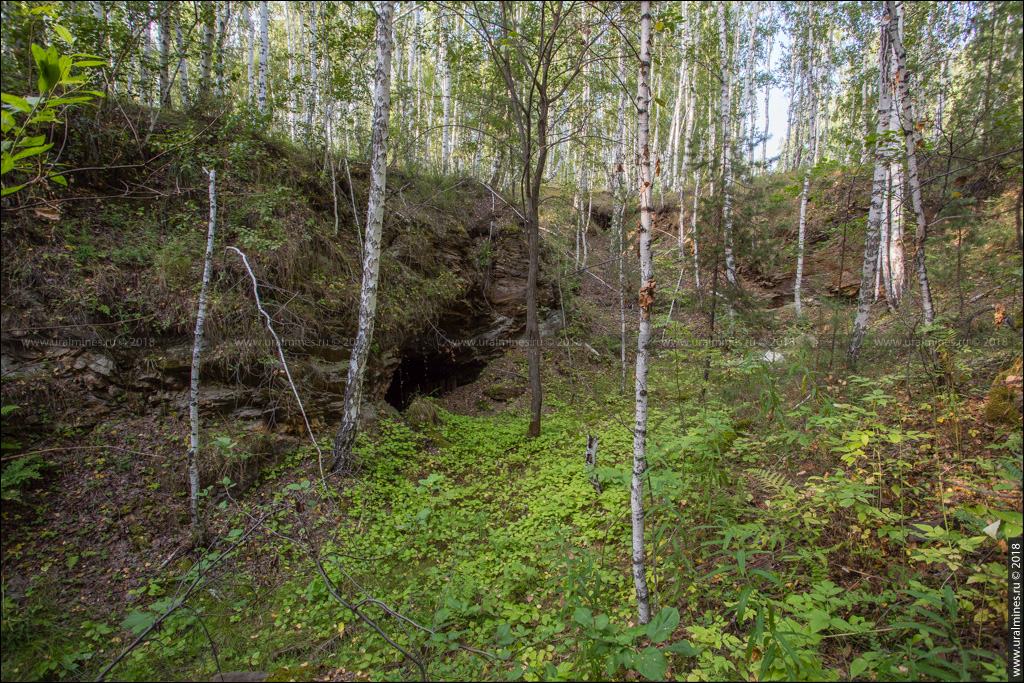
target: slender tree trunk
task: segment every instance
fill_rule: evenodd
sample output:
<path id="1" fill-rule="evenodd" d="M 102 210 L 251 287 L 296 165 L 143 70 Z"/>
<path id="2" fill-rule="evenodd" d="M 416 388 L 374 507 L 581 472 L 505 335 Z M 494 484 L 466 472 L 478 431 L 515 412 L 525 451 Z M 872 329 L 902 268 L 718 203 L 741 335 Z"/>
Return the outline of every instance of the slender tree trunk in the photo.
<path id="1" fill-rule="evenodd" d="M 1024 185 L 1018 192 L 1016 211 L 1016 233 L 1018 246 L 1018 250 L 1024 251 L 1024 235 L 1022 235 L 1022 208 L 1024 208 Z"/>
<path id="2" fill-rule="evenodd" d="M 215 38 L 217 3 L 211 2 L 202 4 L 201 9 L 203 16 L 203 42 L 201 55 L 199 93 L 201 101 L 209 91 L 212 69 Z"/>
<path id="3" fill-rule="evenodd" d="M 441 28 L 440 32 L 442 37 L 440 44 L 442 99 L 442 136 L 441 159 L 442 174 L 448 175 L 449 171 L 451 151 L 450 111 L 451 107 L 451 79 L 447 35 L 448 29 L 446 16 L 442 12 L 441 19 Z"/>
<path id="4" fill-rule="evenodd" d="M 309 84 L 308 89 L 309 97 L 306 128 L 308 137 L 312 138 L 313 132 L 313 123 L 320 98 L 319 91 L 319 85 L 317 21 L 318 8 L 320 3 L 315 2 L 310 5 L 309 32 L 310 43 L 309 76 Z"/>
<path id="5" fill-rule="evenodd" d="M 620 46 L 618 54 L 618 107 L 614 156 L 613 185 L 613 222 L 612 231 L 616 246 L 615 258 L 617 267 L 620 310 L 620 328 L 621 344 L 620 348 L 621 364 L 621 392 L 625 394 L 626 380 L 626 324 L 624 294 L 625 289 L 624 274 L 624 264 L 626 248 L 624 242 L 623 216 L 625 208 L 626 193 L 624 185 L 625 114 L 626 98 L 623 91 L 626 80 L 626 69 L 624 48 Z"/>
<path id="6" fill-rule="evenodd" d="M 732 286 L 736 284 L 736 270 L 733 252 L 732 189 L 733 182 L 732 173 L 732 160 L 730 120 L 731 100 L 731 59 L 728 53 L 726 22 L 726 3 L 722 0 L 717 0 L 721 69 L 721 92 L 720 113 L 722 141 L 723 176 L 723 187 L 724 197 L 722 213 L 726 235 L 725 250 L 727 279 Z"/>
<path id="7" fill-rule="evenodd" d="M 881 246 L 883 257 L 883 276 L 888 305 L 892 310 L 899 306 L 905 284 L 904 223 L 905 207 L 903 161 L 896 152 L 895 144 L 889 152 L 890 164 L 890 190 L 887 202 L 888 208 L 888 229 L 882 237 Z M 893 137 L 902 132 L 900 121 L 899 104 L 895 102 L 890 102 L 889 131 Z M 891 25 L 899 27 L 899 21 L 893 21 Z M 890 59 L 896 58 L 894 49 Z"/>
<path id="8" fill-rule="evenodd" d="M 331 471 L 339 471 L 349 457 L 357 431 L 363 385 L 371 345 L 376 314 L 382 228 L 386 183 L 390 103 L 393 2 L 385 0 L 379 6 L 377 15 L 376 62 L 373 101 L 372 156 L 360 307 L 357 334 L 349 364 L 342 420 L 335 438 L 332 456 Z"/>
<path id="9" fill-rule="evenodd" d="M 791 148 L 793 128 L 794 111 L 796 104 L 796 97 L 795 46 L 791 47 L 793 57 L 790 59 L 790 96 L 787 108 L 787 119 L 786 126 L 785 143 L 781 161 L 781 167 L 783 171 L 788 171 L 791 167 Z"/>
<path id="10" fill-rule="evenodd" d="M 158 22 L 160 35 L 159 46 L 159 108 L 164 108 L 170 105 L 170 57 L 171 35 L 171 13 L 173 6 L 169 5 L 161 7 Z"/>
<path id="11" fill-rule="evenodd" d="M 287 59 L 288 84 L 287 88 L 288 96 L 288 108 L 287 115 L 290 139 L 295 141 L 295 123 L 298 107 L 298 96 L 295 92 L 295 62 L 293 57 L 295 50 L 295 35 L 296 31 L 293 27 L 292 13 L 289 2 L 285 2 L 286 25 L 288 54 Z M 261 47 L 261 71 L 263 68 L 263 56 Z M 264 104 L 260 109 L 266 109 Z M 261 1 L 261 14 L 263 11 Z"/>
<path id="12" fill-rule="evenodd" d="M 191 369 L 191 383 L 189 409 L 191 430 L 190 435 L 190 448 L 187 455 L 187 463 L 190 487 L 190 513 L 193 530 L 199 531 L 201 527 L 199 512 L 199 501 L 200 485 L 198 459 L 200 450 L 199 429 L 199 392 L 201 353 L 204 335 L 204 327 L 206 315 L 207 291 L 212 270 L 212 262 L 217 208 L 215 186 L 215 170 L 209 170 L 209 190 L 210 212 L 207 246 L 205 256 L 203 276 L 198 305 Z"/>
<path id="13" fill-rule="evenodd" d="M 189 79 L 189 65 L 187 51 L 183 34 L 181 30 L 180 17 L 176 17 L 175 28 L 177 49 L 179 58 L 178 73 L 181 103 L 183 108 L 188 108 L 190 104 Z"/>
<path id="14" fill-rule="evenodd" d="M 679 146 L 683 124 L 681 117 L 684 91 L 688 89 L 686 78 L 686 61 L 685 56 L 681 59 L 677 83 L 677 89 L 669 133 L 669 155 L 665 182 L 666 186 L 674 187 L 677 182 L 678 170 Z"/>
<path id="15" fill-rule="evenodd" d="M 747 48 L 747 59 L 744 78 L 744 87 L 742 97 L 741 126 L 739 138 L 741 144 L 746 144 L 747 148 L 746 162 L 749 168 L 753 163 L 753 126 L 748 130 L 748 120 L 753 112 L 751 105 L 753 101 L 752 94 L 756 52 L 756 37 L 759 20 L 760 4 L 758 0 L 753 0 L 748 11 L 751 18 L 751 25 L 747 28 L 750 32 Z"/>
<path id="16" fill-rule="evenodd" d="M 883 207 L 886 191 L 886 175 L 888 166 L 883 139 L 888 123 L 888 115 L 891 102 L 889 17 L 887 12 L 883 17 L 880 30 L 878 92 L 875 164 L 871 199 L 865 237 L 865 252 L 862 270 L 859 298 L 852 338 L 847 353 L 852 363 L 856 364 L 859 358 L 870 314 L 872 287 L 877 261 L 880 236 L 880 225 L 883 218 Z"/>
<path id="17" fill-rule="evenodd" d="M 138 97 L 140 102 L 147 105 L 151 104 L 151 83 L 152 43 L 152 28 L 151 15 L 147 13 L 147 24 L 142 34 L 142 53 L 139 65 L 139 93 Z"/>
<path id="18" fill-rule="evenodd" d="M 946 91 L 948 88 L 948 78 L 949 58 L 943 59 L 934 123 L 933 138 L 933 142 L 937 143 L 942 133 Z"/>
<path id="19" fill-rule="evenodd" d="M 644 520 L 645 514 L 643 500 L 644 479 L 647 467 L 646 438 L 648 399 L 647 381 L 649 352 L 651 340 L 651 314 L 655 286 L 651 246 L 653 222 L 653 179 L 650 155 L 649 125 L 651 49 L 651 4 L 649 0 L 641 2 L 641 33 L 639 81 L 637 101 L 641 193 L 641 221 L 639 239 L 640 263 L 640 298 L 638 305 L 641 311 L 639 326 L 636 366 L 636 403 L 633 451 L 633 471 L 631 488 L 632 544 L 632 569 L 638 604 L 638 623 L 644 624 L 650 623 L 651 611 L 645 565 Z"/>
<path id="20" fill-rule="evenodd" d="M 267 110 L 269 53 L 270 51 L 268 22 L 269 18 L 268 0 L 261 0 L 260 5 L 260 41 L 257 98 L 258 105 L 260 112 L 265 114 Z M 292 60 L 289 56 L 289 65 Z"/>
<path id="21" fill-rule="evenodd" d="M 230 23 L 231 12 L 232 14 L 230 0 L 226 0 L 221 7 L 219 17 L 216 44 L 216 77 L 217 95 L 223 98 L 226 94 L 225 65 L 224 55 Z"/>
<path id="22" fill-rule="evenodd" d="M 874 300 L 878 300 L 878 283 L 881 278 L 887 302 L 890 310 L 894 310 L 896 305 L 893 286 L 892 275 L 891 244 L 890 239 L 891 228 L 894 224 L 892 213 L 892 191 L 893 175 L 890 169 L 887 173 L 887 190 L 882 219 L 880 223 L 880 232 L 878 266 L 876 276 Z"/>
<path id="23" fill-rule="evenodd" d="M 693 209 L 691 219 L 691 231 L 693 250 L 695 285 L 695 289 L 702 306 L 703 306 L 703 298 L 701 286 L 698 249 L 697 214 L 699 193 L 700 191 L 700 169 L 694 170 L 694 190 Z"/>
<path id="24" fill-rule="evenodd" d="M 801 197 L 798 233 L 797 267 L 794 288 L 794 299 L 796 317 L 802 316 L 802 303 L 801 299 L 806 235 L 806 216 L 809 193 L 810 178 L 816 153 L 816 147 L 817 137 L 815 127 L 817 116 L 817 97 L 813 85 L 808 84 L 810 104 L 809 133 L 808 137 L 811 147 L 808 159 L 808 165 L 805 171 Z M 810 45 L 810 55 L 809 59 L 813 59 L 814 47 L 813 41 Z"/>
<path id="25" fill-rule="evenodd" d="M 915 129 L 911 108 L 911 103 L 907 81 L 906 53 L 900 33 L 898 21 L 890 21 L 889 30 L 896 57 L 897 77 L 896 81 L 899 104 L 902 112 L 901 119 L 906 150 L 907 179 L 909 184 L 916 221 L 914 264 L 921 292 L 923 311 L 926 325 L 931 325 L 935 316 L 926 266 L 925 253 L 925 243 L 927 235 L 927 222 L 924 212 L 916 152 Z M 896 2 L 888 0 L 887 5 L 891 17 L 896 18 L 898 14 Z"/>
<path id="26" fill-rule="evenodd" d="M 762 140 L 761 159 L 761 172 L 766 174 L 768 170 L 767 163 L 767 149 L 770 114 L 769 105 L 771 89 L 771 59 L 774 42 L 775 32 L 773 31 L 770 36 L 768 45 L 766 67 L 766 73 L 767 79 L 764 98 L 765 122 Z M 772 3 L 769 23 L 770 25 L 774 20 L 775 7 Z"/>
<path id="27" fill-rule="evenodd" d="M 250 9 L 248 5 L 243 5 L 242 14 L 242 21 L 244 28 L 247 49 L 246 52 L 246 97 L 247 105 L 251 106 L 255 98 L 255 86 L 253 57 L 254 53 L 254 28 Z"/>

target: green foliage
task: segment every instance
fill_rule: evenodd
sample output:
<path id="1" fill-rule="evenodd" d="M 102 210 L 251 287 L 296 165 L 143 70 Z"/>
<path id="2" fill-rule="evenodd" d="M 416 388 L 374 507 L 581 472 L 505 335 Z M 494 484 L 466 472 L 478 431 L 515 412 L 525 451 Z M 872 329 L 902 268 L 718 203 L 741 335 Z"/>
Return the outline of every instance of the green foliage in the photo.
<path id="1" fill-rule="evenodd" d="M 104 96 L 101 92 L 85 89 L 90 79 L 90 70 L 106 65 L 104 61 L 94 55 L 76 53 L 69 56 L 60 54 L 54 45 L 45 49 L 32 42 L 31 51 L 38 74 L 38 94 L 21 96 L 6 92 L 0 94 L 3 105 L 0 109 L 0 131 L 2 135 L 0 146 L 0 177 L 12 172 L 18 175 L 17 185 L 4 184 L 1 195 L 6 196 L 42 180 L 67 187 L 67 181 L 60 171 L 56 161 L 51 161 L 48 153 L 55 143 L 45 134 L 33 134 L 49 125 L 62 123 L 69 108 L 86 104 Z M 64 43 L 70 47 L 77 41 L 68 30 L 59 24 L 53 24 L 53 29 Z M 44 6 L 29 9 L 19 8 L 15 11 L 29 14 L 53 11 Z M 72 75 L 71 68 L 84 69 L 82 73 Z"/>
<path id="2" fill-rule="evenodd" d="M 0 472 L 0 499 L 10 501 L 20 499 L 21 489 L 26 483 L 42 478 L 41 470 L 46 464 L 39 455 L 21 455 L 11 452 L 18 451 L 21 447 L 21 443 L 11 440 L 6 436 L 12 432 L 12 427 L 9 422 L 9 417 L 20 407 L 16 405 L 3 405 L 0 409 L 0 415 L 3 419 L 3 437 L 0 437 L 0 450 L 3 454 L 3 468 Z"/>

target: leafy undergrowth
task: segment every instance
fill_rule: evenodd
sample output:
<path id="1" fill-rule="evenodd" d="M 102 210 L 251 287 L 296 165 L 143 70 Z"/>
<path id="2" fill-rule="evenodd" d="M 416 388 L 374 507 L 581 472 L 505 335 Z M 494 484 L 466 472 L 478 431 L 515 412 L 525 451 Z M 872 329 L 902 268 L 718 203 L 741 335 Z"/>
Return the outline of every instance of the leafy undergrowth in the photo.
<path id="1" fill-rule="evenodd" d="M 61 584 L 113 559 L 103 556 L 47 562 L 19 586 L 5 586 L 3 618 L 4 679 L 93 677 L 177 600 L 188 598 L 114 669 L 113 676 L 136 680 L 204 677 L 221 670 L 267 670 L 274 680 L 370 678 L 388 680 L 420 678 L 421 670 L 382 635 L 422 661 L 427 677 L 466 680 L 674 679 L 842 680 L 999 679 L 1005 676 L 1003 645 L 1006 604 L 1005 537 L 1020 532 L 1020 427 L 987 424 L 979 397 L 915 385 L 909 397 L 900 376 L 837 378 L 812 371 L 805 354 L 793 353 L 777 368 L 755 357 L 712 353 L 709 382 L 717 390 L 701 402 L 703 351 L 664 352 L 651 387 L 649 506 L 647 516 L 649 578 L 659 610 L 651 626 L 636 626 L 630 559 L 628 484 L 631 470 L 631 397 L 620 394 L 609 368 L 576 359 L 577 380 L 550 378 L 543 435 L 525 441 L 526 417 L 514 408 L 483 419 L 438 411 L 440 422 L 415 431 L 397 415 L 386 417 L 360 438 L 360 475 L 323 489 L 314 451 L 303 446 L 260 475 L 263 484 L 236 498 L 229 478 L 208 503 L 213 539 L 206 553 L 183 553 L 165 566 L 125 568 L 106 602 L 71 611 L 61 599 Z M 586 434 L 599 436 L 598 473 L 604 492 L 597 496 L 583 468 Z M 48 544 L 70 543 L 97 530 L 67 527 Z M 5 543 L 5 565 L 31 551 Z M 43 518 L 59 512 L 44 499 L 37 506 Z M 981 530 L 997 519 L 1002 523 L 994 540 Z M 351 608 L 357 608 L 381 628 L 375 632 Z"/>

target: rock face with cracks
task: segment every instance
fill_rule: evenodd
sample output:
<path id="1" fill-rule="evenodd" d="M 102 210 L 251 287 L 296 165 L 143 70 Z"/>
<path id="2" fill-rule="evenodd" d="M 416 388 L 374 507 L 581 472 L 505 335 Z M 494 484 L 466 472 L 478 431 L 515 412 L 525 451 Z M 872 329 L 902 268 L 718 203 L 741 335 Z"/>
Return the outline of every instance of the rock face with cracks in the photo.
<path id="1" fill-rule="evenodd" d="M 426 254 L 456 279 L 461 293 L 435 320 L 398 336 L 380 337 L 388 344 L 371 357 L 363 403 L 373 405 L 385 400 L 401 410 L 417 396 L 442 393 L 474 379 L 482 367 L 522 334 L 525 319 L 527 264 L 524 234 L 511 212 L 491 210 L 489 201 L 481 202 L 469 230 L 424 231 L 430 240 L 419 245 L 419 256 Z M 6 333 L 0 345 L 5 403 L 30 405 L 39 392 L 60 394 L 56 422 L 74 428 L 90 428 L 120 411 L 170 411 L 185 416 L 191 364 L 191 340 L 181 335 L 145 337 L 136 345 L 105 336 L 110 328 L 83 326 L 70 330 L 75 336 L 50 341 L 27 329 Z M 223 332 L 227 344 L 214 344 L 204 350 L 199 410 L 204 419 L 220 418 L 281 434 L 297 434 L 302 430 L 301 418 L 276 362 L 261 367 L 240 363 L 228 329 Z M 307 415 L 314 427 L 332 428 L 340 413 L 347 375 L 349 348 L 344 344 L 318 343 L 285 347 L 285 357 L 302 396 Z M 417 265 L 404 242 L 394 238 L 384 258 Z M 540 288 L 541 306 L 555 305 L 554 289 L 549 285 Z M 40 413 L 28 409 L 22 413 L 29 424 L 45 419 Z M 276 349 L 266 346 L 264 356 L 276 356 Z"/>

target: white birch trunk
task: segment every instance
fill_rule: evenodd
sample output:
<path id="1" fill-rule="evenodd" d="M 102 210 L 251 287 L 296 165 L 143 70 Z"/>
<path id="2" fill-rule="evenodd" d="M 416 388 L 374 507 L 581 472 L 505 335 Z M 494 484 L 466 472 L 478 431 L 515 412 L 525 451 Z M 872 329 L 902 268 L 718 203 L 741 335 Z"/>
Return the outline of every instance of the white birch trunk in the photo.
<path id="1" fill-rule="evenodd" d="M 451 100 L 451 80 L 450 67 L 448 55 L 447 24 L 447 17 L 442 13 L 440 19 L 441 24 L 440 59 L 442 95 L 442 134 L 441 159 L 442 173 L 447 175 L 449 171 L 451 148 L 450 118 Z"/>
<path id="2" fill-rule="evenodd" d="M 892 223 L 892 175 L 891 168 L 887 173 L 887 187 L 879 230 L 879 252 L 877 262 L 873 300 L 877 302 L 879 294 L 879 282 L 882 282 L 887 302 L 891 310 L 894 304 L 892 296 L 892 285 L 889 254 L 889 243 L 890 227 Z"/>
<path id="3" fill-rule="evenodd" d="M 179 54 L 178 73 L 181 103 L 183 108 L 188 108 L 190 104 L 189 79 L 189 65 L 186 48 L 183 35 L 180 26 L 180 22 L 176 22 L 175 28 L 177 49 Z"/>
<path id="4" fill-rule="evenodd" d="M 808 165 L 805 171 L 801 198 L 800 213 L 798 229 L 798 248 L 796 277 L 794 288 L 794 299 L 796 317 L 802 316 L 802 303 L 801 299 L 806 235 L 806 217 L 810 178 L 813 167 L 812 163 L 816 155 L 817 137 L 816 133 L 817 105 L 817 97 L 813 85 L 808 84 L 810 103 L 810 112 L 808 138 L 811 146 L 808 157 Z M 814 46 L 812 42 L 809 50 L 813 59 Z"/>
<path id="5" fill-rule="evenodd" d="M 320 3 L 313 2 L 310 6 L 310 13 L 309 35 L 310 41 L 309 84 L 308 89 L 309 95 L 307 111 L 307 135 L 312 136 L 315 113 L 319 102 L 318 38 L 317 29 L 317 14 Z"/>
<path id="6" fill-rule="evenodd" d="M 342 419 L 334 441 L 332 472 L 340 469 L 349 455 L 356 434 L 366 367 L 372 342 L 377 303 L 377 294 L 380 259 L 382 225 L 385 195 L 389 133 L 392 33 L 393 2 L 386 0 L 380 3 L 377 16 L 377 52 L 373 101 L 372 154 L 361 296 L 357 335 L 350 359 Z"/>
<path id="7" fill-rule="evenodd" d="M 257 99 L 260 112 L 265 113 L 267 109 L 268 89 L 268 67 L 270 47 L 269 40 L 269 10 L 267 0 L 262 0 L 260 4 L 260 41 Z"/>
<path id="8" fill-rule="evenodd" d="M 160 36 L 159 37 L 159 88 L 160 94 L 159 107 L 163 108 L 169 104 L 170 92 L 170 75 L 171 15 L 172 6 L 160 7 L 160 14 L 158 22 Z"/>
<path id="9" fill-rule="evenodd" d="M 720 118 L 721 122 L 724 196 L 723 207 L 723 221 L 725 228 L 725 246 L 726 276 L 730 284 L 736 285 L 736 270 L 733 249 L 732 188 L 733 183 L 732 172 L 732 156 L 730 136 L 731 84 L 731 60 L 728 53 L 725 1 L 719 0 L 717 4 L 721 67 L 721 89 Z"/>
<path id="10" fill-rule="evenodd" d="M 202 51 L 200 63 L 200 78 L 199 89 L 200 95 L 205 95 L 209 88 L 212 70 L 216 15 L 217 7 L 215 2 L 208 5 L 204 5 L 201 10 L 204 14 Z"/>
<path id="11" fill-rule="evenodd" d="M 901 111 L 901 120 L 906 151 L 907 178 L 911 193 L 912 204 L 916 219 L 915 250 L 913 260 L 920 287 L 925 325 L 931 325 L 935 316 L 926 266 L 925 253 L 925 243 L 927 235 L 927 224 L 923 206 L 916 153 L 915 127 L 911 109 L 911 103 L 907 81 L 907 66 L 906 55 L 899 29 L 899 21 L 890 21 L 889 31 L 896 58 L 897 75 L 896 79 L 898 103 Z M 899 12 L 896 2 L 888 0 L 887 5 L 891 17 L 899 17 Z"/>
<path id="12" fill-rule="evenodd" d="M 639 239 L 640 262 L 641 308 L 636 365 L 636 404 L 633 451 L 633 472 L 631 486 L 632 546 L 632 570 L 638 605 L 638 622 L 645 625 L 651 621 L 651 611 L 645 566 L 644 519 L 645 514 L 643 500 L 644 478 L 647 468 L 646 437 L 648 399 L 647 381 L 649 352 L 651 340 L 651 310 L 653 306 L 654 286 L 653 260 L 651 248 L 653 220 L 653 184 L 649 132 L 649 109 L 651 98 L 649 81 L 651 65 L 651 0 L 641 2 L 641 36 L 639 81 L 637 101 L 638 123 L 638 151 L 640 156 L 641 206 L 641 221 Z M 643 301 L 644 291 L 649 291 L 651 301 L 644 305 Z"/>
<path id="13" fill-rule="evenodd" d="M 199 529 L 200 525 L 198 502 L 200 485 L 198 460 L 200 447 L 199 432 L 199 389 L 201 354 L 206 314 L 207 291 L 212 269 L 212 260 L 215 232 L 217 208 L 215 186 L 215 170 L 209 170 L 209 190 L 210 214 L 207 245 L 205 256 L 203 276 L 198 305 L 191 369 L 191 382 L 189 406 L 190 424 L 190 448 L 187 455 L 187 465 L 190 489 L 190 512 L 193 529 Z"/>
<path id="14" fill-rule="evenodd" d="M 677 176 L 679 149 L 682 125 L 681 119 L 683 95 L 686 88 L 686 61 L 684 56 L 681 60 L 677 82 L 677 91 L 670 126 L 668 145 L 669 151 L 667 168 L 664 183 L 666 187 L 675 187 Z"/>
<path id="15" fill-rule="evenodd" d="M 753 165 L 753 126 L 748 130 L 747 122 L 753 112 L 751 110 L 753 81 L 756 52 L 756 38 L 760 8 L 758 0 L 753 1 L 749 10 L 751 19 L 750 32 L 747 48 L 747 61 L 745 70 L 744 87 L 742 98 L 741 125 L 739 140 L 742 145 L 746 141 L 747 151 L 747 165 Z M 748 133 L 751 137 L 748 141 Z"/>
<path id="16" fill-rule="evenodd" d="M 226 93 L 225 66 L 224 54 L 230 23 L 231 9 L 229 0 L 223 3 L 220 8 L 218 14 L 218 24 L 216 44 L 216 90 L 218 97 L 224 97 Z"/>
<path id="17" fill-rule="evenodd" d="M 246 42 L 246 100 L 248 105 L 251 106 L 255 98 L 255 86 L 253 57 L 254 53 L 254 27 L 250 9 L 248 5 L 243 5 L 241 19 L 243 24 Z"/>
<path id="18" fill-rule="evenodd" d="M 890 42 L 888 28 L 888 14 L 882 18 L 880 32 L 877 121 L 876 126 L 876 149 L 871 200 L 866 228 L 865 247 L 858 304 L 851 341 L 847 353 L 854 365 L 859 358 L 870 315 L 872 286 L 876 271 L 880 236 L 880 229 L 886 192 L 886 175 L 889 161 L 884 157 L 887 147 L 882 140 L 887 127 L 891 97 L 890 74 Z"/>
<path id="19" fill-rule="evenodd" d="M 147 24 L 142 34 L 142 55 L 140 60 L 139 77 L 139 93 L 138 97 L 140 102 L 147 105 L 151 103 L 150 92 L 150 68 L 152 56 L 152 25 L 147 15 Z"/>
<path id="20" fill-rule="evenodd" d="M 693 249 L 695 288 L 699 300 L 703 302 L 700 277 L 698 246 L 697 217 L 698 202 L 700 189 L 700 171 L 699 169 L 694 172 L 694 181 L 695 185 L 694 189 L 693 208 L 691 219 L 691 237 Z"/>
<path id="21" fill-rule="evenodd" d="M 287 89 L 289 102 L 287 115 L 288 121 L 290 140 L 295 141 L 295 123 L 298 106 L 298 98 L 295 93 L 295 78 L 294 47 L 295 43 L 292 16 L 289 2 L 285 2 L 286 24 L 288 56 L 287 61 L 288 85 Z"/>
<path id="22" fill-rule="evenodd" d="M 613 200 L 612 233 L 617 247 L 615 256 L 617 267 L 620 310 L 621 360 L 621 392 L 625 394 L 626 380 L 626 325 L 624 295 L 625 288 L 624 273 L 625 246 L 624 241 L 623 219 L 625 199 L 624 176 L 625 122 L 625 112 L 626 98 L 623 91 L 626 80 L 626 70 L 624 48 L 620 46 L 618 57 L 618 104 L 617 121 L 613 167 Z"/>

